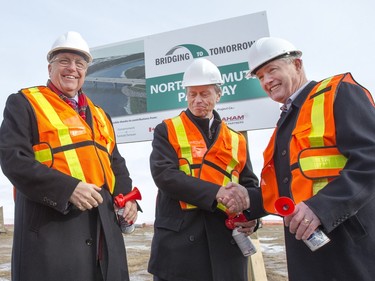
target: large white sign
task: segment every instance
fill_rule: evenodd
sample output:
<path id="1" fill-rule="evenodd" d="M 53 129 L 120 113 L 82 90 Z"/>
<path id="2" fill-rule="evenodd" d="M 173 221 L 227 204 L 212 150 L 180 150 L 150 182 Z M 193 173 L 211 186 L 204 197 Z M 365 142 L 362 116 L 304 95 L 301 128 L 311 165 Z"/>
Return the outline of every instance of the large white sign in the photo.
<path id="1" fill-rule="evenodd" d="M 241 131 L 274 127 L 279 114 L 278 105 L 270 100 L 263 91 L 256 79 L 247 79 L 246 74 L 248 70 L 247 59 L 249 49 L 256 39 L 265 36 L 269 36 L 267 19 L 265 11 L 258 13 L 191 27 L 146 37 L 135 40 L 122 42 L 96 48 L 92 50 L 94 61 L 89 69 L 84 87 L 86 94 L 96 103 L 104 108 L 111 115 L 115 128 L 118 143 L 152 140 L 154 127 L 163 120 L 177 115 L 187 107 L 185 91 L 181 84 L 184 71 L 195 58 L 204 57 L 210 60 L 218 66 L 222 74 L 224 82 L 222 89 L 223 95 L 216 109 L 229 126 L 236 130 Z"/>

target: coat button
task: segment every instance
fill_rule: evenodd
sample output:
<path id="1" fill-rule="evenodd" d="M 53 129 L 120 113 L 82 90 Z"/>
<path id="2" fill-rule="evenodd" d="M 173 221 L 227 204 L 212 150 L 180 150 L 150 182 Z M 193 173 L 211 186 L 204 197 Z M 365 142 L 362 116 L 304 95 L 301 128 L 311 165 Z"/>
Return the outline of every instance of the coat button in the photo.
<path id="1" fill-rule="evenodd" d="M 85 239 L 87 240 L 85 241 L 87 246 L 92 246 L 93 242 L 93 241 L 90 237 L 89 239 Z"/>
<path id="2" fill-rule="evenodd" d="M 190 235 L 189 237 L 189 241 L 194 242 L 195 240 L 195 236 L 194 235 Z"/>
<path id="3" fill-rule="evenodd" d="M 283 183 L 287 184 L 289 181 L 288 177 L 286 177 L 283 179 Z"/>
<path id="4" fill-rule="evenodd" d="M 287 154 L 286 150 L 283 150 L 281 154 L 283 156 L 285 156 Z"/>

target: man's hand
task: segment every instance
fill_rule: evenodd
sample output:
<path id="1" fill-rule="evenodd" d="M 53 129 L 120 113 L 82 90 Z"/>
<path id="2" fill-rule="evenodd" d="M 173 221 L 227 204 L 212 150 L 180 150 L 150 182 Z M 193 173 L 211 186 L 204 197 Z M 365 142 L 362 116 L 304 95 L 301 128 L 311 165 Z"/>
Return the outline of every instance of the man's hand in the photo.
<path id="1" fill-rule="evenodd" d="M 103 199 L 100 193 L 101 188 L 97 187 L 96 185 L 82 182 L 80 182 L 75 189 L 72 194 L 69 200 L 71 203 L 75 205 L 78 209 L 82 211 L 89 210 L 95 207 L 96 207 L 103 202 Z"/>
<path id="2" fill-rule="evenodd" d="M 251 235 L 254 231 L 255 227 L 257 224 L 257 220 L 250 220 L 252 221 L 240 222 L 235 222 L 234 225 L 239 228 L 237 230 L 246 234 L 247 236 Z"/>
<path id="3" fill-rule="evenodd" d="M 304 240 L 308 239 L 312 233 L 316 230 L 319 225 L 321 225 L 321 221 L 305 203 L 301 202 L 302 203 L 297 204 L 294 212 L 290 215 L 284 217 L 285 226 L 289 227 L 290 233 L 295 234 L 296 239 L 299 240 L 303 239 Z"/>
<path id="4" fill-rule="evenodd" d="M 122 215 L 125 220 L 130 224 L 133 224 L 137 219 L 138 210 L 137 205 L 135 200 L 131 200 L 131 201 L 126 202 L 124 207 L 124 211 Z M 116 213 L 118 209 L 119 208 L 115 205 L 114 205 L 115 209 Z"/>
<path id="5" fill-rule="evenodd" d="M 231 213 L 238 213 L 249 208 L 250 206 L 250 199 L 246 188 L 241 185 L 236 183 L 230 182 L 226 186 L 222 186 L 219 190 L 216 196 L 217 201 L 227 207 L 228 211 Z"/>

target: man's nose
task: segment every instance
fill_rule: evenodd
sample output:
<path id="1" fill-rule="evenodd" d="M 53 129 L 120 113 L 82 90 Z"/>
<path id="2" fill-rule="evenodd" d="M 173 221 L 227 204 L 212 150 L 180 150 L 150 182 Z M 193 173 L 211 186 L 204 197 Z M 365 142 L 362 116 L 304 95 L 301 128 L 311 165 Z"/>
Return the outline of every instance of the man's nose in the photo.
<path id="1" fill-rule="evenodd" d="M 195 99 L 197 103 L 198 102 L 202 102 L 203 98 L 202 99 L 201 95 L 197 95 Z"/>
<path id="2" fill-rule="evenodd" d="M 268 74 L 264 74 L 263 79 L 264 84 L 266 84 L 272 81 L 273 79 L 272 75 Z"/>

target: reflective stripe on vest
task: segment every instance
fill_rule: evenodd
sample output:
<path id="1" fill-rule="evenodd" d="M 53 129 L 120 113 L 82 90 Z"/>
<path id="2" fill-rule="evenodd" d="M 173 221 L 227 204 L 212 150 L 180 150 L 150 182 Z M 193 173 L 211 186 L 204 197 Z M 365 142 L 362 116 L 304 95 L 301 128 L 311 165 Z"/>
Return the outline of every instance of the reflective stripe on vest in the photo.
<path id="1" fill-rule="evenodd" d="M 337 90 L 342 81 L 359 86 L 348 72 L 347 73 L 329 78 L 317 84 L 309 94 L 300 111 L 292 135 L 289 145 L 289 153 L 292 178 L 290 185 L 291 195 L 296 203 L 306 200 L 317 193 L 330 182 L 333 178 L 337 177 L 346 164 L 347 158 L 339 152 L 336 146 L 336 132 L 333 107 Z M 279 192 L 273 158 L 275 146 L 277 128 L 276 128 L 267 147 L 264 152 L 264 165 L 261 178 L 261 187 L 263 198 L 263 202 L 265 210 L 270 213 L 276 213 L 274 207 L 274 202 L 279 198 Z M 369 97 L 370 101 L 373 103 L 372 99 Z M 366 89 L 361 88 L 367 93 Z"/>
<path id="2" fill-rule="evenodd" d="M 208 151 L 203 136 L 183 111 L 181 115 L 165 121 L 169 130 L 175 135 L 177 143 L 171 142 L 174 147 L 179 158 L 179 169 L 188 175 L 210 181 L 223 186 L 232 181 L 238 183 L 239 181 L 239 174 L 242 170 L 245 164 L 246 156 L 240 159 L 240 141 L 244 141 L 244 139 L 240 134 L 229 129 L 224 122 L 222 124 L 218 136 L 218 137 Z M 221 142 L 230 142 L 230 159 L 226 159 L 226 165 L 223 172 L 216 168 L 216 173 L 222 175 L 209 179 L 206 178 L 206 174 L 202 168 L 210 166 L 213 170 L 214 162 L 211 166 L 208 164 L 211 156 L 210 152 L 215 151 L 217 144 Z M 183 210 L 194 209 L 198 207 L 188 203 L 180 201 L 180 205 Z M 219 203 L 216 207 L 226 213 L 226 207 Z M 191 126 L 190 130 L 184 126 Z"/>
<path id="3" fill-rule="evenodd" d="M 63 123 L 54 109 L 39 90 L 38 88 L 30 88 L 30 92 L 41 106 L 41 107 L 45 114 L 48 118 L 50 122 L 57 130 L 61 146 L 72 144 L 73 142 L 70 136 L 69 130 L 67 126 Z M 73 148 L 70 150 L 64 151 L 65 156 L 72 176 L 85 182 L 86 180 L 76 152 Z M 43 151 L 35 154 L 36 160 L 42 162 L 43 158 L 38 159 L 37 157 L 47 157 L 47 151 Z"/>
<path id="4" fill-rule="evenodd" d="M 319 147 L 317 148 L 313 148 L 305 149 L 300 152 L 299 159 L 299 165 L 301 170 L 306 178 L 313 179 L 336 177 L 338 176 L 340 171 L 345 165 L 347 161 L 346 157 L 339 153 L 336 147 Z"/>
<path id="5" fill-rule="evenodd" d="M 51 167 L 53 158 L 52 151 L 49 145 L 47 144 L 39 144 L 33 146 L 34 151 L 35 159 L 42 163 L 46 164 L 49 167 Z"/>
<path id="6" fill-rule="evenodd" d="M 336 147 L 328 148 L 326 147 L 330 144 L 325 143 L 324 139 L 326 127 L 325 104 L 325 99 L 330 98 L 329 105 L 332 109 L 332 115 L 333 113 L 333 104 L 336 93 L 336 89 L 343 76 L 339 76 L 331 77 L 324 80 L 318 84 L 315 91 L 308 96 L 314 101 L 311 110 L 311 131 L 308 137 L 310 143 L 310 147 L 315 148 L 322 148 L 319 150 L 315 149 L 304 151 L 308 153 L 300 153 L 299 158 L 300 168 L 303 174 L 308 178 L 314 180 L 312 194 L 314 195 L 329 183 L 329 178 L 338 176 L 340 171 L 345 165 L 347 159 L 338 151 Z M 335 91 L 329 95 L 323 94 L 326 88 L 328 93 L 328 85 L 332 85 L 331 91 Z M 315 152 L 315 154 L 311 154 L 311 152 Z M 316 153 L 320 151 L 322 153 Z"/>
<path id="7" fill-rule="evenodd" d="M 173 123 L 177 138 L 180 145 L 181 151 L 181 158 L 187 160 L 187 163 L 181 164 L 180 164 L 179 168 L 180 170 L 185 172 L 185 174 L 190 175 L 194 177 L 196 177 L 196 173 L 194 169 L 192 170 L 191 171 L 189 163 L 193 163 L 193 156 L 191 150 L 191 146 L 189 143 L 188 137 L 182 122 L 182 119 L 178 117 L 171 119 L 172 123 Z M 207 150 L 206 146 L 202 154 L 205 154 Z M 196 206 L 190 205 L 194 208 Z M 188 205 L 190 204 L 185 203 Z"/>
<path id="8" fill-rule="evenodd" d="M 107 142 L 107 150 L 110 151 L 111 147 L 111 145 L 114 141 L 110 136 L 108 128 L 108 126 L 104 126 L 104 128 L 103 128 L 105 133 L 107 134 L 109 138 L 109 142 Z M 102 124 L 106 124 L 106 122 L 105 118 L 103 114 L 99 109 L 98 107 L 94 106 L 95 109 L 102 122 Z"/>
<path id="9" fill-rule="evenodd" d="M 235 167 L 239 161 L 238 157 L 239 149 L 239 136 L 238 134 L 231 131 L 232 151 L 232 159 L 228 165 L 226 171 L 232 175 L 231 179 L 233 180 L 231 181 L 238 183 L 239 181 L 239 174 L 234 172 L 235 170 L 236 172 Z M 228 182 L 229 184 L 229 178 L 224 178 L 227 179 L 223 182 L 222 186 L 225 186 Z"/>
<path id="10" fill-rule="evenodd" d="M 100 135 L 100 139 L 104 140 L 106 144 L 107 152 L 111 155 L 115 146 L 115 138 L 113 128 L 104 111 L 104 110 L 94 105 L 91 100 L 87 99 L 88 104 L 91 109 L 95 109 L 96 114 L 93 114 L 93 119 L 99 123 L 101 123 L 96 125 L 102 129 L 99 131 Z M 113 193 L 115 186 L 116 178 L 110 165 L 101 165 L 105 172 L 104 176 L 111 194 Z M 100 122 L 97 121 L 97 115 L 99 118 Z"/>

